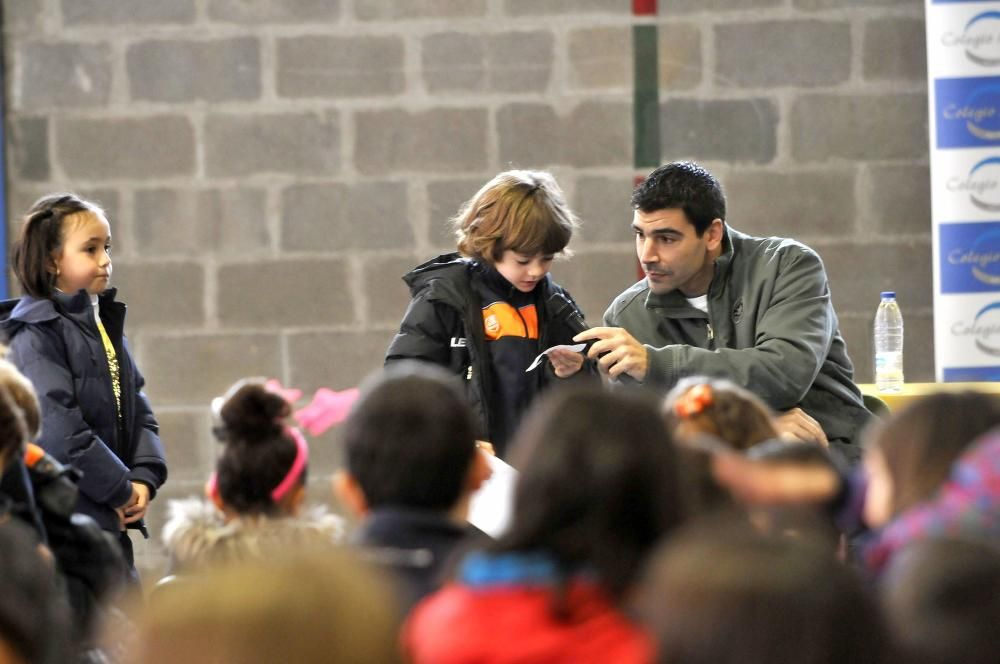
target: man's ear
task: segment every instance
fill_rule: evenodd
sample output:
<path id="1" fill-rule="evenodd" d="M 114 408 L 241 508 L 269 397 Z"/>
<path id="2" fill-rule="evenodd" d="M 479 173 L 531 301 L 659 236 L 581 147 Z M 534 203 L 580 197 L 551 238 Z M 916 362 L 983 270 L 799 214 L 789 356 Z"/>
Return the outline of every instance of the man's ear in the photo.
<path id="1" fill-rule="evenodd" d="M 487 452 L 477 448 L 473 459 L 470 464 L 466 477 L 465 486 L 465 493 L 470 495 L 476 491 L 493 475 L 487 457 Z"/>
<path id="2" fill-rule="evenodd" d="M 723 238 L 724 230 L 724 222 L 720 219 L 716 217 L 710 224 L 703 234 L 706 246 L 709 251 L 713 251 L 720 247 Z"/>
<path id="3" fill-rule="evenodd" d="M 358 518 L 362 518 L 368 513 L 369 508 L 365 494 L 359 483 L 348 471 L 342 469 L 335 472 L 332 478 L 332 490 L 337 499 Z"/>

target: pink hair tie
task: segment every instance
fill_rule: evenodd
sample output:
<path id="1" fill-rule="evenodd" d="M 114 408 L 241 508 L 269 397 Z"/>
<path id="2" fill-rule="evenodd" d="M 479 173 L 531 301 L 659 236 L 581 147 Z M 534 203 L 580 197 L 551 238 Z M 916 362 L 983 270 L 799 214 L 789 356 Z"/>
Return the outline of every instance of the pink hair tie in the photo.
<path id="1" fill-rule="evenodd" d="M 218 479 L 217 472 L 213 471 L 208 480 L 205 487 L 205 493 L 208 498 L 215 499 L 218 495 Z"/>
<path id="2" fill-rule="evenodd" d="M 288 472 L 281 482 L 272 490 L 271 495 L 273 502 L 277 503 L 289 492 L 299 479 L 308 461 L 309 456 L 307 443 L 299 430 L 293 427 L 288 427 L 286 430 L 296 443 L 297 453 L 292 465 Z"/>

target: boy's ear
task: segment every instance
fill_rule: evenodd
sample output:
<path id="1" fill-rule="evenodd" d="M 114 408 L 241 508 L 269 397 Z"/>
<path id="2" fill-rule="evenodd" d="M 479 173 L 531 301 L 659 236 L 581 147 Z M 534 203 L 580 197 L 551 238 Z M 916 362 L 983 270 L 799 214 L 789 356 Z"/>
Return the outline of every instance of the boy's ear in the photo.
<path id="1" fill-rule="evenodd" d="M 332 486 L 333 492 L 340 502 L 352 512 L 357 518 L 363 518 L 369 510 L 366 497 L 359 483 L 348 471 L 342 469 L 335 472 L 332 478 Z"/>
<path id="2" fill-rule="evenodd" d="M 478 490 L 492 475 L 493 471 L 490 467 L 487 457 L 487 453 L 477 448 L 474 457 L 470 464 L 465 483 L 465 494 L 471 494 Z"/>

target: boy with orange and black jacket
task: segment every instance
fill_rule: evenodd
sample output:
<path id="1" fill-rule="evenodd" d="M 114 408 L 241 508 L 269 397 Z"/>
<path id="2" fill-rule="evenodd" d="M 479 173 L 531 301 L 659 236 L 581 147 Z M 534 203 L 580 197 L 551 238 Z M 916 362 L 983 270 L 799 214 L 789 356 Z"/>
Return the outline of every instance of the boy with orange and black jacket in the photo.
<path id="1" fill-rule="evenodd" d="M 386 364 L 409 358 L 439 364 L 465 379 L 469 401 L 479 420 L 479 436 L 491 442 L 501 457 L 523 414 L 538 394 L 556 381 L 581 372 L 594 374 L 592 363 L 586 363 L 582 354 L 564 349 L 551 350 L 543 367 L 526 371 L 538 354 L 554 346 L 571 344 L 575 331 L 571 321 L 583 318 L 569 294 L 547 274 L 556 255 L 569 253 L 566 248 L 578 223 L 554 178 L 544 171 L 507 171 L 496 176 L 462 207 L 454 222 L 459 252 L 442 255 L 414 269 L 404 277 L 413 297 L 386 355 Z"/>

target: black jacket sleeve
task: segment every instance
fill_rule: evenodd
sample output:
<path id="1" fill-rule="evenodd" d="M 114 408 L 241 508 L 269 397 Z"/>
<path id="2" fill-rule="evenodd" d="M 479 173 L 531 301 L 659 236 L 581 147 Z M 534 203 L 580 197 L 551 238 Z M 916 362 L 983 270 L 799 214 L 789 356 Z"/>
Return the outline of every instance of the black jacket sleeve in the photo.
<path id="1" fill-rule="evenodd" d="M 462 337 L 464 327 L 457 311 L 453 308 L 431 300 L 426 291 L 414 296 L 405 313 L 398 332 L 391 342 L 386 354 L 385 363 L 407 359 L 428 361 L 449 368 L 452 355 L 451 348 L 453 344 L 463 344 L 468 342 Z"/>

